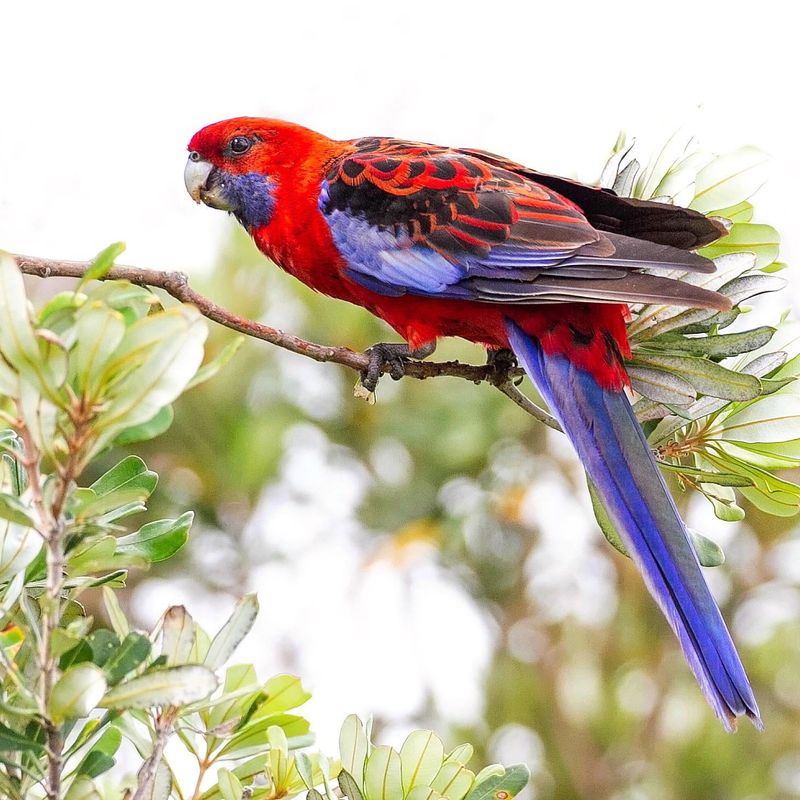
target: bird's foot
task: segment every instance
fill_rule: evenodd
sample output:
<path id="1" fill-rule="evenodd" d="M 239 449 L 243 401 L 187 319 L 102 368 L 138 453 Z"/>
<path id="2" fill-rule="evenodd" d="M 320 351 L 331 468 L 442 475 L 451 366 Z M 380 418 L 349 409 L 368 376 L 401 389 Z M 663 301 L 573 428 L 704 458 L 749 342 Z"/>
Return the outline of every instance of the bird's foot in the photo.
<path id="1" fill-rule="evenodd" d="M 395 380 L 402 378 L 405 373 L 405 362 L 407 358 L 422 359 L 432 354 L 435 349 L 435 343 L 430 343 L 412 351 L 407 344 L 395 343 L 377 343 L 364 352 L 369 357 L 369 363 L 367 367 L 361 374 L 360 385 L 369 393 L 374 392 L 380 378 L 385 371 Z"/>
<path id="2" fill-rule="evenodd" d="M 518 365 L 516 357 L 511 350 L 503 348 L 504 349 L 489 349 L 487 352 L 487 365 L 493 369 L 494 373 L 492 378 L 492 382 L 499 386 L 509 382 L 512 378 L 512 372 Z"/>

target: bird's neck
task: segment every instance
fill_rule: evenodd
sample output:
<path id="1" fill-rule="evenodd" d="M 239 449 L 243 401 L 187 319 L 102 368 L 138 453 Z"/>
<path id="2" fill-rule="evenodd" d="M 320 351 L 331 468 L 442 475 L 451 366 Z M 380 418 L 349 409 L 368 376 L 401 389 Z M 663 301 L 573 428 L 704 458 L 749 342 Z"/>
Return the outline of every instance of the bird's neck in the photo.
<path id="1" fill-rule="evenodd" d="M 343 299 L 351 299 L 343 294 L 346 288 L 339 274 L 339 255 L 319 207 L 319 200 L 321 185 L 333 161 L 353 147 L 348 142 L 338 142 L 321 137 L 303 152 L 294 152 L 285 165 L 281 165 L 271 174 L 275 181 L 275 212 L 268 224 L 251 231 L 257 247 L 280 267 L 313 288 L 326 294 Z"/>

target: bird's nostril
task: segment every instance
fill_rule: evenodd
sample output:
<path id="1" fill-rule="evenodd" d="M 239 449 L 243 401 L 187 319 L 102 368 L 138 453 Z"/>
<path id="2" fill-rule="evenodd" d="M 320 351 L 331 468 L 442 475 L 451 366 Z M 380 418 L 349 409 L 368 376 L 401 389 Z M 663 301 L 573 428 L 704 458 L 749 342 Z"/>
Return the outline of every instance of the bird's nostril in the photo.
<path id="1" fill-rule="evenodd" d="M 195 151 L 192 151 L 189 156 L 189 159 L 194 162 L 196 162 L 200 160 L 200 156 L 199 152 Z"/>

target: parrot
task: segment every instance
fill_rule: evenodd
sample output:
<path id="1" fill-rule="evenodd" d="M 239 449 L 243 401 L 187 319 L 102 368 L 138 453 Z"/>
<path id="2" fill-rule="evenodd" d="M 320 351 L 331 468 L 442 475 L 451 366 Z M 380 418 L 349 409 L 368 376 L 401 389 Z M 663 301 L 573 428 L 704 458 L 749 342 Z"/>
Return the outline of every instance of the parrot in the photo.
<path id="1" fill-rule="evenodd" d="M 385 369 L 398 378 L 406 359 L 430 356 L 441 337 L 459 337 L 485 347 L 490 356 L 512 352 L 565 432 L 627 550 L 677 638 L 701 690 L 728 732 L 743 715 L 762 728 L 756 699 L 726 624 L 704 577 L 691 540 L 631 406 L 625 360 L 631 353 L 626 330 L 630 304 L 653 303 L 727 310 L 732 306 L 725 296 L 674 278 L 677 273 L 714 272 L 714 263 L 694 252 L 727 234 L 724 222 L 676 205 L 619 196 L 612 191 L 541 172 L 483 150 L 454 148 L 385 137 L 335 140 L 300 125 L 275 119 L 239 117 L 206 125 L 190 139 L 184 177 L 186 190 L 196 202 L 231 213 L 270 260 L 315 291 L 362 307 L 383 320 L 404 339 L 404 343 L 374 345 L 362 383 L 372 390 Z"/>

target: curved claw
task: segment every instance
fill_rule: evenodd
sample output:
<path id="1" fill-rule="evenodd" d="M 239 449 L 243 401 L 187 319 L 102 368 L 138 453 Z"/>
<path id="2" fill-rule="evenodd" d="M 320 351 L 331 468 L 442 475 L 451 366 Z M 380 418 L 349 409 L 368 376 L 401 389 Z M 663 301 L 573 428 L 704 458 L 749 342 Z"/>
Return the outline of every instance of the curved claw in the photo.
<path id="1" fill-rule="evenodd" d="M 405 343 L 379 343 L 369 348 L 365 353 L 369 359 L 369 363 L 366 369 L 361 374 L 361 384 L 369 392 L 374 392 L 381 376 L 385 371 L 396 381 L 405 375 L 405 359 L 410 358 L 422 359 L 434 352 L 435 347 L 434 343 L 412 351 Z"/>
<path id="2" fill-rule="evenodd" d="M 511 373 L 518 365 L 517 358 L 511 350 L 507 349 L 491 349 L 487 351 L 487 364 L 493 368 L 495 374 L 492 379 L 492 382 L 499 386 L 511 381 Z"/>

